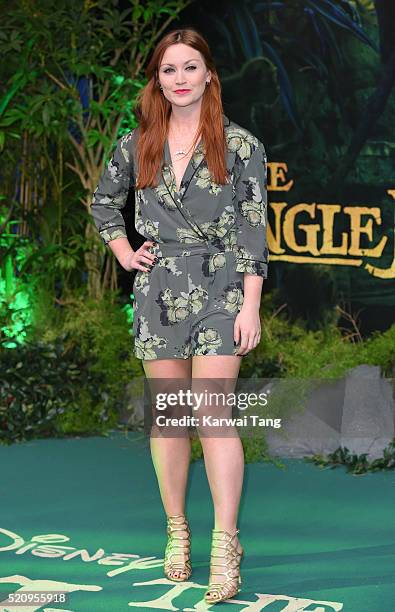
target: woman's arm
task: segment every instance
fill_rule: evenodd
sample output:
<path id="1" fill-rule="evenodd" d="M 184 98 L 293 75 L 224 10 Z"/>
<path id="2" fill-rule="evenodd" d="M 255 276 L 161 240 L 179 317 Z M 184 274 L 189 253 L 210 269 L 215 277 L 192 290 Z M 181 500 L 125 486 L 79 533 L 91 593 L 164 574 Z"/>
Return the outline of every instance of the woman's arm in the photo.
<path id="1" fill-rule="evenodd" d="M 130 188 L 134 182 L 133 157 L 131 147 L 131 140 L 134 129 L 117 141 L 116 147 L 107 165 L 93 194 L 91 209 L 93 220 L 104 244 L 109 246 L 122 266 L 134 252 L 127 238 L 126 228 L 121 209 L 125 206 Z"/>
<path id="2" fill-rule="evenodd" d="M 249 145 L 254 149 L 237 182 L 236 189 L 236 198 L 237 216 L 236 220 L 237 238 L 236 271 L 244 273 L 244 298 L 242 307 L 235 321 L 234 340 L 241 343 L 239 354 L 245 354 L 259 343 L 261 330 L 259 313 L 263 281 L 267 276 L 269 257 L 267 242 L 267 162 L 265 149 L 262 143 L 256 138 L 256 144 Z"/>

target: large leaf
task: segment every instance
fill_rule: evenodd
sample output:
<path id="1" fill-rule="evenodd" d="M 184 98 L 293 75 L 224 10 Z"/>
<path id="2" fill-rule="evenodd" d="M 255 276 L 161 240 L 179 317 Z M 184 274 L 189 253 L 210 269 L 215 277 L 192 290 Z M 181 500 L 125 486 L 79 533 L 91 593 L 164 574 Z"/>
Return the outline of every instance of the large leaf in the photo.
<path id="1" fill-rule="evenodd" d="M 354 34 L 358 38 L 373 49 L 378 51 L 377 45 L 372 41 L 358 23 L 351 18 L 338 4 L 330 0 L 307 0 L 307 4 L 314 10 L 322 15 L 330 21 Z"/>
<path id="2" fill-rule="evenodd" d="M 266 42 L 262 43 L 267 55 L 276 67 L 278 75 L 280 87 L 280 92 L 283 103 L 287 112 L 300 134 L 302 130 L 302 124 L 297 109 L 292 86 L 287 71 L 281 58 L 272 45 Z"/>

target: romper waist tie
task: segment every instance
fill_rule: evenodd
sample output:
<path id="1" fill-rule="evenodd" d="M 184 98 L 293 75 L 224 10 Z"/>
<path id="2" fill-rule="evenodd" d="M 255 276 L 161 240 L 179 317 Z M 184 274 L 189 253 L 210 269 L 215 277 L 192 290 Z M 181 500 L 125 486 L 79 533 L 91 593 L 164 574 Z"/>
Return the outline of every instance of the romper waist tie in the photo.
<path id="1" fill-rule="evenodd" d="M 224 252 L 233 252 L 232 248 L 221 245 L 217 246 L 215 243 L 207 241 L 208 242 L 203 242 L 190 244 L 170 243 L 156 243 L 147 250 L 154 254 L 159 258 L 164 257 L 183 257 L 196 255 L 213 254 Z"/>

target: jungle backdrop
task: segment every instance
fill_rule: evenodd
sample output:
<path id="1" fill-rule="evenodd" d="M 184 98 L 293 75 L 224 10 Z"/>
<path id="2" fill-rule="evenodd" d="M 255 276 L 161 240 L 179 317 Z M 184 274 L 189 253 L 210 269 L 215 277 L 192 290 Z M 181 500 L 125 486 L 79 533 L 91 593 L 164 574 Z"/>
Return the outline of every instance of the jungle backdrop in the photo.
<path id="1" fill-rule="evenodd" d="M 116 409 L 124 402 L 123 388 L 132 377 L 142 375 L 141 363 L 131 356 L 132 274 L 122 269 L 98 236 L 89 211 L 92 195 L 117 138 L 135 126 L 134 101 L 145 80 L 144 69 L 154 45 L 165 32 L 179 26 L 196 26 L 208 39 L 220 74 L 225 114 L 257 135 L 265 145 L 268 158 L 269 240 L 270 264 L 261 307 L 263 333 L 261 345 L 243 360 L 241 376 L 336 376 L 358 363 L 378 364 L 385 375 L 393 374 L 395 361 L 395 261 L 394 257 L 395 147 L 395 38 L 395 5 L 389 0 L 290 0 L 286 2 L 262 0 L 162 0 L 70 0 L 17 0 L 12 3 L 1 1 L 0 42 L 3 60 L 0 66 L 0 258 L 0 315 L 1 343 L 0 428 L 3 440 L 11 440 L 35 431 L 49 431 L 54 425 L 59 432 L 102 430 L 116 422 Z M 144 240 L 134 230 L 134 196 L 131 191 L 123 213 L 132 245 L 136 249 Z"/>

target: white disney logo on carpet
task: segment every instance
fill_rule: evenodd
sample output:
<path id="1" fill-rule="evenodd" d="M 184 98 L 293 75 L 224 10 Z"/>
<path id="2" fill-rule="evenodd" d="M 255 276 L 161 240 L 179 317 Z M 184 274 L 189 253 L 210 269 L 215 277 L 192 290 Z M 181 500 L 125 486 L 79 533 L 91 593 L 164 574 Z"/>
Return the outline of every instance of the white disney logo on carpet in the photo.
<path id="1" fill-rule="evenodd" d="M 70 541 L 70 537 L 60 534 L 46 534 L 33 536 L 30 541 L 25 541 L 21 536 L 0 527 L 0 533 L 12 540 L 9 545 L 0 546 L 0 552 L 7 552 L 14 551 L 18 556 L 29 551 L 35 556 L 50 558 L 62 557 L 63 562 L 79 556 L 83 562 L 90 562 L 95 561 L 100 565 L 115 565 L 124 566 L 107 572 L 107 577 L 112 577 L 130 570 L 150 569 L 156 567 L 162 567 L 164 561 L 155 557 L 141 557 L 137 554 L 117 553 L 106 554 L 103 548 L 98 549 L 94 555 L 90 555 L 87 550 L 58 544 Z M 258 599 L 252 602 L 239 599 L 230 599 L 225 603 L 241 605 L 243 612 L 259 612 L 274 602 L 283 601 L 285 605 L 280 612 L 303 612 L 308 607 L 310 612 L 325 612 L 330 606 L 334 612 L 340 612 L 343 608 L 343 604 L 339 602 L 322 601 L 288 596 L 287 595 L 254 593 Z M 30 592 L 46 592 L 50 591 L 68 593 L 83 591 L 98 591 L 103 590 L 103 586 L 88 584 L 77 584 L 47 579 L 31 579 L 24 575 L 15 574 L 7 576 L 0 577 L 0 583 L 13 585 L 19 584 L 21 588 L 12 591 L 12 595 Z M 173 600 L 186 590 L 191 589 L 205 590 L 208 585 L 202 585 L 191 581 L 177 584 L 165 578 L 133 583 L 133 587 L 152 585 L 169 585 L 170 589 L 163 595 L 150 601 L 132 601 L 125 604 L 134 607 L 141 607 L 153 609 L 175 611 L 180 609 L 173 606 Z M 8 597 L 0 602 L 0 612 L 34 612 L 39 609 L 48 612 L 72 612 L 72 610 L 48 608 L 41 605 L 18 605 L 7 603 Z M 202 599 L 197 602 L 193 608 L 183 608 L 184 611 L 195 612 L 211 609 Z M 317 605 L 314 609 L 309 606 Z"/>

